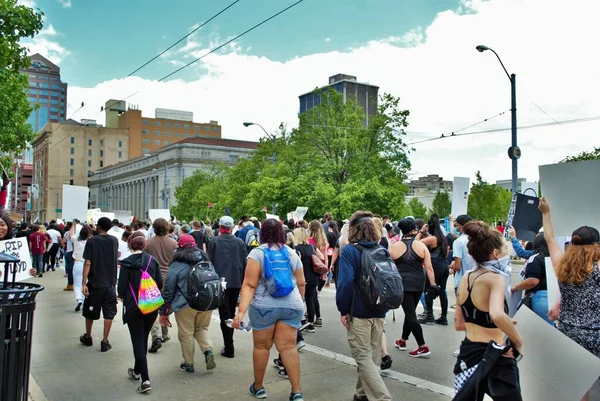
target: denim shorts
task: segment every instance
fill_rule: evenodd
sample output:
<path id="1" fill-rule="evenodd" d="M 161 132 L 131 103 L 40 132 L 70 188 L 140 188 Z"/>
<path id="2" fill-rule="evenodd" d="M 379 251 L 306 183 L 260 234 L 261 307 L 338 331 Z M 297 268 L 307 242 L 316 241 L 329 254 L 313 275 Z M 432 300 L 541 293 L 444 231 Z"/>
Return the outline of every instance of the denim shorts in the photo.
<path id="1" fill-rule="evenodd" d="M 251 305 L 249 305 L 248 314 L 250 320 L 250 324 L 253 330 L 265 330 L 270 328 L 278 322 L 282 322 L 291 326 L 297 329 L 301 328 L 301 320 L 303 316 L 303 310 L 288 308 L 257 308 Z"/>

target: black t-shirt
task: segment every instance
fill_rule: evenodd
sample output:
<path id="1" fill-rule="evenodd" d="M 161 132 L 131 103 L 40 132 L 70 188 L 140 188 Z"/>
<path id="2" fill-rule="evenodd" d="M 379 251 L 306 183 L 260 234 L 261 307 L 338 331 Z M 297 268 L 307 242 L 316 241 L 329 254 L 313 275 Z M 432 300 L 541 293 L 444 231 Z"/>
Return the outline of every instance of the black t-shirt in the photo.
<path id="1" fill-rule="evenodd" d="M 84 260 L 89 260 L 91 264 L 88 276 L 88 286 L 94 288 L 103 288 L 114 287 L 117 282 L 117 262 L 118 242 L 117 238 L 107 234 L 94 236 L 88 239 L 85 246 L 83 256 Z"/>
<path id="2" fill-rule="evenodd" d="M 531 278 L 535 278 L 540 280 L 539 284 L 535 287 L 526 291 L 526 294 L 533 293 L 542 290 L 547 290 L 546 274 L 545 267 L 545 258 L 539 254 L 529 260 L 525 268 L 525 279 Z"/>
<path id="3" fill-rule="evenodd" d="M 296 245 L 295 250 L 301 255 L 299 255 L 302 262 L 305 279 L 308 282 L 317 282 L 320 276 L 315 273 L 312 266 L 312 256 L 315 252 L 315 248 L 311 245 L 303 244 L 299 244 L 301 245 Z"/>
<path id="4" fill-rule="evenodd" d="M 195 239 L 196 244 L 198 248 L 202 249 L 203 245 L 208 243 L 208 241 L 205 235 L 202 231 L 193 231 L 189 234 Z"/>

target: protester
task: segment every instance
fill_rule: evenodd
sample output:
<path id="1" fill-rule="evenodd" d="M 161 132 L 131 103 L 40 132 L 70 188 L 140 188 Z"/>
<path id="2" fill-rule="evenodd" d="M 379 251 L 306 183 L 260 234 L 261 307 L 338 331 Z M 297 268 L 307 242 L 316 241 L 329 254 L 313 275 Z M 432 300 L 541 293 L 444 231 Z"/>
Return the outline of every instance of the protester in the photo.
<path id="1" fill-rule="evenodd" d="M 172 327 L 168 316 L 174 312 L 178 330 L 178 337 L 182 351 L 183 361 L 179 366 L 180 372 L 195 373 L 195 346 L 194 339 L 198 343 L 205 358 L 206 370 L 212 370 L 217 366 L 214 360 L 213 345 L 208 330 L 211 320 L 212 310 L 200 311 L 193 309 L 184 295 L 188 293 L 188 278 L 191 268 L 199 262 L 208 260 L 208 256 L 197 247 L 195 239 L 191 235 L 183 234 L 179 239 L 178 248 L 173 256 L 172 263 L 167 272 L 163 290 L 164 305 L 159 310 L 161 327 Z"/>
<path id="2" fill-rule="evenodd" d="M 521 401 L 517 362 L 514 357 L 522 345 L 522 340 L 507 312 L 508 306 L 505 299 L 506 281 L 505 265 L 510 263 L 506 242 L 500 232 L 492 229 L 483 222 L 473 221 L 461 226 L 461 232 L 468 237 L 467 248 L 476 263 L 475 269 L 464 275 L 458 288 L 457 305 L 455 312 L 455 330 L 466 331 L 466 337 L 461 345 L 454 370 L 456 395 L 455 400 L 482 400 L 485 393 L 497 401 Z M 505 344 L 504 336 L 509 338 L 512 345 Z M 493 394 L 490 388 L 490 381 L 495 385 Z"/>
<path id="3" fill-rule="evenodd" d="M 207 249 L 209 258 L 213 264 L 218 275 L 226 281 L 226 289 L 224 293 L 223 305 L 219 306 L 220 325 L 223 337 L 224 347 L 221 352 L 221 355 L 228 358 L 233 358 L 235 355 L 233 336 L 234 329 L 227 326 L 227 320 L 233 319 L 236 314 L 236 308 L 239 295 L 243 280 L 246 263 L 247 251 L 245 243 L 231 234 L 234 224 L 234 220 L 229 216 L 222 216 L 219 221 L 219 235 L 213 238 L 209 243 Z"/>
<path id="4" fill-rule="evenodd" d="M 315 326 L 322 327 L 322 322 L 314 320 L 316 315 L 318 320 L 321 320 L 320 313 L 317 315 L 317 302 L 318 304 L 317 293 L 319 278 L 321 277 L 314 272 L 312 264 L 312 256 L 317 255 L 321 260 L 324 256 L 320 250 L 309 244 L 309 239 L 305 230 L 301 228 L 294 229 L 295 249 L 299 254 L 303 269 L 305 281 L 305 299 L 307 311 L 307 322 L 302 325 L 302 330 L 308 333 L 315 333 Z"/>
<path id="5" fill-rule="evenodd" d="M 208 242 L 203 228 L 202 222 L 197 220 L 193 220 L 191 224 L 193 231 L 189 234 L 196 240 L 196 246 L 204 252 L 206 252 L 206 247 Z"/>
<path id="6" fill-rule="evenodd" d="M 93 346 L 92 328 L 94 320 L 99 320 L 101 311 L 104 318 L 103 338 L 101 342 L 101 351 L 106 352 L 112 348 L 108 339 L 113 320 L 117 310 L 117 303 L 116 292 L 118 241 L 113 237 L 107 234 L 111 227 L 111 220 L 105 217 L 98 219 L 97 235 L 88 239 L 86 243 L 83 255 L 85 261 L 82 284 L 82 291 L 85 297 L 83 305 L 83 315 L 86 320 L 86 331 L 80 338 L 80 342 L 86 346 Z"/>
<path id="7" fill-rule="evenodd" d="M 82 289 L 83 281 L 84 263 L 85 261 L 83 256 L 85 247 L 88 239 L 92 235 L 91 229 L 87 226 L 83 226 L 79 232 L 78 237 L 73 237 L 72 241 L 73 253 L 72 257 L 74 261 L 73 268 L 73 287 L 76 305 L 75 312 L 79 312 L 82 306 L 83 300 L 83 294 Z"/>
<path id="8" fill-rule="evenodd" d="M 146 240 L 143 233 L 135 233 L 129 237 L 128 244 L 132 254 L 120 262 L 121 268 L 118 283 L 118 297 L 123 301 L 123 323 L 128 325 L 135 362 L 134 367 L 128 369 L 128 375 L 131 380 L 136 381 L 142 380 L 137 390 L 140 393 L 146 393 L 152 389 L 148 370 L 147 355 L 147 345 L 150 332 L 158 314 L 158 310 L 145 314 L 141 312 L 138 306 L 142 271 L 146 271 L 154 281 L 158 288 L 162 288 L 162 277 L 159 264 L 153 257 L 144 251 Z M 155 298 L 157 294 L 153 294 Z"/>
<path id="9" fill-rule="evenodd" d="M 47 270 L 55 271 L 55 268 L 58 266 L 57 257 L 62 239 L 62 235 L 58 229 L 58 226 L 55 224 L 51 224 L 47 232 L 51 239 L 51 245 L 48 251 L 49 256 Z"/>
<path id="10" fill-rule="evenodd" d="M 249 388 L 249 393 L 260 400 L 267 397 L 263 382 L 271 348 L 274 342 L 290 380 L 291 388 L 290 400 L 303 401 L 303 396 L 300 387 L 300 365 L 296 339 L 304 309 L 302 300 L 305 290 L 305 282 L 302 263 L 293 250 L 285 245 L 286 240 L 282 224 L 275 219 L 268 219 L 263 222 L 260 234 L 260 246 L 250 252 L 241 291 L 241 298 L 238 312 L 232 323 L 234 328 L 240 328 L 243 319 L 248 312 L 253 334 L 253 359 L 254 381 Z M 272 270 L 272 263 L 282 268 Z M 286 283 L 281 285 L 275 284 L 275 274 L 279 283 Z"/>
<path id="11" fill-rule="evenodd" d="M 32 233 L 28 237 L 29 244 L 29 248 L 31 253 L 32 261 L 32 267 L 36 269 L 37 277 L 43 277 L 44 267 L 43 256 L 46 251 L 46 237 L 44 233 L 40 232 L 40 227 L 36 225 L 32 225 Z M 2 222 L 0 222 L 0 235 L 1 233 L 1 228 Z"/>

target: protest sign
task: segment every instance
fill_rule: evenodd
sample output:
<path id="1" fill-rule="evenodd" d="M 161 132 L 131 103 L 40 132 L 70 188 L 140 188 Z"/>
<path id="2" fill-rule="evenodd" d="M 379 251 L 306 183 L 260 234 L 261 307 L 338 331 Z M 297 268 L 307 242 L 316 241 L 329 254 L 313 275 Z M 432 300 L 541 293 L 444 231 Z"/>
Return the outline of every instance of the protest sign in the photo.
<path id="1" fill-rule="evenodd" d="M 452 204 L 451 213 L 454 218 L 467 213 L 468 199 L 470 180 L 468 177 L 454 177 L 453 185 Z"/>
<path id="2" fill-rule="evenodd" d="M 24 236 L 20 238 L 15 238 L 10 240 L 0 241 L 0 252 L 4 252 L 19 259 L 20 261 L 16 267 L 15 281 L 22 281 L 31 277 L 28 271 L 32 268 L 32 264 L 27 240 Z M 12 275 L 15 268 L 14 263 L 8 273 L 9 275 L 8 280 L 12 282 Z M 2 274 L 5 273 L 2 267 Z"/>
<path id="3" fill-rule="evenodd" d="M 278 215 L 274 215 L 272 214 L 266 213 L 266 218 L 269 219 L 274 219 L 278 221 L 280 220 Z"/>
<path id="4" fill-rule="evenodd" d="M 545 257 L 545 267 L 546 277 L 548 306 L 548 310 L 549 310 L 560 301 L 560 291 L 558 282 L 555 270 L 552 261 L 550 257 Z"/>
<path id="5" fill-rule="evenodd" d="M 119 220 L 119 222 L 125 225 L 128 225 L 132 223 L 133 217 L 132 212 L 128 210 L 116 210 L 112 212 L 115 214 L 115 219 Z"/>
<path id="6" fill-rule="evenodd" d="M 308 211 L 308 207 L 297 207 L 294 213 L 295 215 L 295 221 L 298 221 L 303 220 Z"/>
<path id="7" fill-rule="evenodd" d="M 542 216 L 538 209 L 539 199 L 535 196 L 530 196 L 517 193 L 514 193 L 506 222 L 507 226 L 511 226 L 515 228 L 517 238 L 521 240 L 533 241 L 542 226 Z"/>
<path id="8" fill-rule="evenodd" d="M 162 218 L 169 222 L 171 218 L 170 209 L 149 209 L 148 214 L 149 219 L 153 222 L 158 218 Z"/>
<path id="9" fill-rule="evenodd" d="M 89 188 L 87 187 L 68 185 L 63 185 L 62 202 L 62 217 L 66 222 L 73 221 L 73 219 L 77 219 L 81 220 L 86 218 L 89 198 Z"/>

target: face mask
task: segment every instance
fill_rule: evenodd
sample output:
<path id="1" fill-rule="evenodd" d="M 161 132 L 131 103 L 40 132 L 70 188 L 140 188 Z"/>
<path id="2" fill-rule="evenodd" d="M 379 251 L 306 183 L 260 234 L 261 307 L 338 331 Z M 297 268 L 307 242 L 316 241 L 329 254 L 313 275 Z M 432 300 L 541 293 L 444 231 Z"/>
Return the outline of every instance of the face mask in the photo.
<path id="1" fill-rule="evenodd" d="M 453 233 L 458 236 L 460 235 L 460 232 L 455 228 L 453 228 Z"/>
<path id="2" fill-rule="evenodd" d="M 496 260 L 491 260 L 486 262 L 481 265 L 484 266 L 482 267 L 495 269 L 501 272 L 510 274 L 510 273 L 512 269 L 510 257 L 508 255 Z"/>

